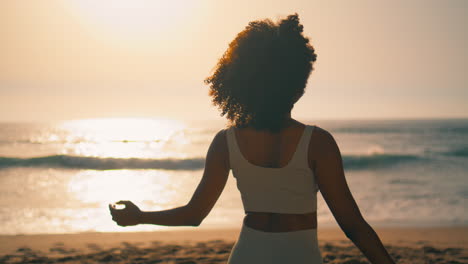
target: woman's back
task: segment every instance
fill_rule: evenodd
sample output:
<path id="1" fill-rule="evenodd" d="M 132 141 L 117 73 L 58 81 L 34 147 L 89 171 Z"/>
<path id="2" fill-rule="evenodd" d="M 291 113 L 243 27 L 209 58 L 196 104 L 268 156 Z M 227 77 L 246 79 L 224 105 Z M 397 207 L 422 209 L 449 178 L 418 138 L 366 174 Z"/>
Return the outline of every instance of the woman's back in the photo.
<path id="1" fill-rule="evenodd" d="M 264 131 L 260 131 L 250 128 L 234 129 L 236 141 L 243 157 L 250 163 L 256 166 L 268 168 L 283 168 L 291 161 L 300 141 L 306 127 L 303 123 L 295 122 L 294 124 L 284 129 L 280 132 L 275 134 Z"/>
<path id="2" fill-rule="evenodd" d="M 226 133 L 229 152 L 229 162 L 238 186 L 246 212 L 262 212 L 284 214 L 300 214 L 315 213 L 317 201 L 316 199 L 317 185 L 313 171 L 309 168 L 308 159 L 308 148 L 311 136 L 315 126 L 303 126 L 298 128 L 286 129 L 275 135 L 270 133 L 251 131 L 252 135 L 244 137 L 245 146 L 252 156 L 256 156 L 257 161 L 253 161 L 243 153 L 244 149 L 238 144 L 239 140 L 234 127 L 229 128 Z M 282 149 L 286 149 L 289 155 L 283 155 Z M 299 131 L 299 138 L 289 137 L 291 135 L 296 136 Z M 263 159 L 262 164 L 256 162 Z M 274 142 L 275 138 L 280 142 Z"/>
<path id="3" fill-rule="evenodd" d="M 264 132 L 251 129 L 238 129 L 231 127 L 225 133 L 228 147 L 230 167 L 237 182 L 246 214 L 240 235 L 233 250 L 228 263 L 321 263 L 321 256 L 318 244 L 316 226 L 317 192 L 317 185 L 314 173 L 309 167 L 308 154 L 310 138 L 316 126 L 307 126 L 294 121 L 292 125 L 281 130 L 277 133 Z"/>

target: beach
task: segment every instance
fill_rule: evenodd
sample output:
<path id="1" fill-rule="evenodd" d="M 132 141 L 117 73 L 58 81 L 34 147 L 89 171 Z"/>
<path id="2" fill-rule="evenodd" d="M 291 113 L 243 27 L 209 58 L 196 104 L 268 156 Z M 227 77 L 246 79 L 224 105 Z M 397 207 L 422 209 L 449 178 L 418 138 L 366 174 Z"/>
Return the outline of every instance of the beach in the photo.
<path id="1" fill-rule="evenodd" d="M 0 263 L 175 263 L 226 263 L 231 249 L 238 235 L 239 229 L 204 229 L 188 228 L 184 230 L 147 232 L 122 232 L 67 234 L 23 235 L 0 235 Z M 389 252 L 397 263 L 468 263 L 468 228 L 464 227 L 400 228 L 375 228 Z M 320 249 L 325 263 L 368 263 L 364 256 L 345 236 L 339 228 L 323 228 L 318 231 Z"/>

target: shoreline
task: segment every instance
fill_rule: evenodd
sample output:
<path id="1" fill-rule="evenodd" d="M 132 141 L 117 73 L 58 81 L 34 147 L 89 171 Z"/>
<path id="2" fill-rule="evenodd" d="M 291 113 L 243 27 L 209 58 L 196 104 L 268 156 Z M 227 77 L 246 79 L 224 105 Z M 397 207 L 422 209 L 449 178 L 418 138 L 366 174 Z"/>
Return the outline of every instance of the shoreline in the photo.
<path id="1" fill-rule="evenodd" d="M 0 263 L 101 263 L 105 262 L 114 263 L 226 263 L 233 245 L 239 234 L 239 229 L 228 229 L 189 228 L 185 230 L 173 230 L 142 232 L 112 232 L 104 233 L 96 232 L 72 234 L 4 235 L 0 235 Z M 393 258 L 399 263 L 465 263 L 468 259 L 468 227 L 452 227 L 412 228 L 374 228 Z M 339 228 L 320 228 L 318 232 L 319 246 L 325 263 L 367 263 L 363 255 Z"/>

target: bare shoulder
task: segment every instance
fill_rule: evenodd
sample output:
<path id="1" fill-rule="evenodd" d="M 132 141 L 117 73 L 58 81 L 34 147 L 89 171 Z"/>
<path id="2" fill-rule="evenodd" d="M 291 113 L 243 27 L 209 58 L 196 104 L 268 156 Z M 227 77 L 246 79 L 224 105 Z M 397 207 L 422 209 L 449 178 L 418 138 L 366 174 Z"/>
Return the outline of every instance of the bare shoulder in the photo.
<path id="1" fill-rule="evenodd" d="M 321 159 L 327 156 L 334 155 L 334 156 L 339 155 L 339 150 L 336 142 L 332 134 L 327 130 L 316 125 L 312 134 L 311 139 L 309 144 L 308 153 L 309 166 L 312 168 L 314 167 L 316 162 Z"/>
<path id="2" fill-rule="evenodd" d="M 333 145 L 336 144 L 335 140 L 332 134 L 327 130 L 318 126 L 315 126 L 314 132 L 312 134 L 310 147 L 320 147 L 320 150 L 326 150 L 322 148 L 329 148 Z"/>
<path id="3" fill-rule="evenodd" d="M 217 151 L 222 151 L 226 149 L 227 151 L 227 129 L 222 129 L 218 131 L 214 137 L 211 144 L 215 149 Z"/>
<path id="4" fill-rule="evenodd" d="M 220 162 L 221 161 L 225 166 L 229 167 L 229 154 L 227 140 L 227 129 L 222 129 L 217 132 L 212 141 L 210 147 L 208 151 L 208 156 L 212 157 L 212 159 L 208 159 L 213 161 Z"/>
<path id="5" fill-rule="evenodd" d="M 312 135 L 312 139 L 325 139 L 331 137 L 332 137 L 331 133 L 327 130 L 319 126 L 315 125 L 312 125 L 315 127 L 313 132 Z"/>
<path id="6" fill-rule="evenodd" d="M 226 142 L 227 140 L 226 138 L 227 134 L 227 130 L 229 129 L 225 128 L 227 129 L 222 129 L 217 132 L 213 140 L 213 141 L 217 141 L 219 143 Z"/>

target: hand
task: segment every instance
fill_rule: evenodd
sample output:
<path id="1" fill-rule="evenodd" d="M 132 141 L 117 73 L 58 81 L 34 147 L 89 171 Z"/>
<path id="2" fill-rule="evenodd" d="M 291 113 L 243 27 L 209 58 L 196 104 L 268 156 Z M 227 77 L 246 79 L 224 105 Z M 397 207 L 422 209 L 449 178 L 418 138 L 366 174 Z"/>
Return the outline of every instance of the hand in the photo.
<path id="1" fill-rule="evenodd" d="M 114 205 L 109 204 L 109 209 L 112 216 L 112 220 L 116 222 L 119 226 L 131 226 L 136 225 L 141 223 L 140 219 L 141 217 L 142 211 L 134 204 L 130 201 L 120 201 L 115 204 L 120 204 L 125 205 L 125 209 L 116 209 Z"/>

